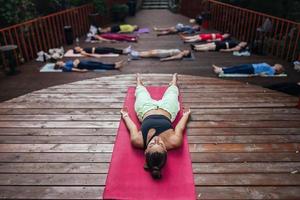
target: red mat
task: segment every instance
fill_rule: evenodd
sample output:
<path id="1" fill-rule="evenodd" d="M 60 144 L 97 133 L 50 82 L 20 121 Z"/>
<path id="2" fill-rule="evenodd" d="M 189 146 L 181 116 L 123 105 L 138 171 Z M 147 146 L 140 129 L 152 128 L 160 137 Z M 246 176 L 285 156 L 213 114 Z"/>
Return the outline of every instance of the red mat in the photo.
<path id="1" fill-rule="evenodd" d="M 121 200 L 126 199 L 135 200 L 162 200 L 173 199 L 184 200 L 195 199 L 195 189 L 191 161 L 186 134 L 184 132 L 184 141 L 182 147 L 178 149 L 169 151 L 166 165 L 162 170 L 162 179 L 158 180 L 154 180 L 149 172 L 145 171 L 143 167 L 145 162 L 143 150 L 136 149 L 131 146 L 130 141 L 129 133 L 123 120 L 121 120 L 118 131 L 108 175 L 106 182 L 106 186 L 103 195 L 103 199 L 116 199 Z M 124 106 L 128 107 L 129 115 L 139 128 L 140 124 L 134 110 L 135 94 L 135 88 L 129 87 Z M 167 87 L 147 87 L 147 88 L 153 99 L 161 99 Z M 182 115 L 182 108 L 173 124 L 174 128 L 178 121 Z"/>

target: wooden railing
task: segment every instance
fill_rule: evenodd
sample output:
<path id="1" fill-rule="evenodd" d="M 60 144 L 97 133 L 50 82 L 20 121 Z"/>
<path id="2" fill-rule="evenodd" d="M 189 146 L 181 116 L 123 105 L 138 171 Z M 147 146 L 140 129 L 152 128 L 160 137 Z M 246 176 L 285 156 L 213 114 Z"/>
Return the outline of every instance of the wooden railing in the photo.
<path id="1" fill-rule="evenodd" d="M 17 63 L 20 64 L 20 59 L 24 62 L 28 61 L 36 57 L 36 53 L 41 50 L 48 51 L 48 49 L 61 46 L 65 43 L 64 30 L 64 26 L 68 25 L 72 26 L 73 34 L 74 37 L 78 37 L 81 36 L 87 32 L 89 28 L 89 21 L 88 16 L 94 9 L 92 4 L 88 4 L 82 6 L 66 10 L 52 14 L 47 16 L 41 17 L 19 24 L 8 27 L 0 30 L 0 45 L 6 45 L 13 44 L 18 46 L 18 50 L 14 53 L 16 58 Z"/>
<path id="2" fill-rule="evenodd" d="M 214 0 L 182 0 L 181 12 L 189 17 L 193 17 L 200 14 L 205 8 L 211 13 L 210 28 L 223 32 L 228 32 L 236 38 L 242 41 L 246 41 L 254 46 L 259 46 L 265 54 L 272 55 L 288 61 L 297 60 L 300 55 L 300 24 L 289 20 L 283 19 L 262 13 L 224 3 Z M 257 30 L 262 27 L 262 31 Z M 207 5 L 203 4 L 205 1 Z"/>

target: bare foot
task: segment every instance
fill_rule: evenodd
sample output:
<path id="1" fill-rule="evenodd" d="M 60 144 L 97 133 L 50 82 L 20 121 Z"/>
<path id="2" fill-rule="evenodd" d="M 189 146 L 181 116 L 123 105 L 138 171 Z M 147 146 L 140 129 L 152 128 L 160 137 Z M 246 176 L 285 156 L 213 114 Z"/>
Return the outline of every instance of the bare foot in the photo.
<path id="1" fill-rule="evenodd" d="M 219 74 L 223 72 L 222 68 L 215 65 L 212 65 L 214 73 Z"/>
<path id="2" fill-rule="evenodd" d="M 177 73 L 174 73 L 172 77 L 172 80 L 169 85 L 177 85 L 178 75 Z"/>
<path id="3" fill-rule="evenodd" d="M 135 84 L 139 85 L 143 85 L 143 82 L 142 81 L 139 73 L 136 73 L 136 81 L 137 83 Z"/>
<path id="4" fill-rule="evenodd" d="M 123 61 L 116 62 L 115 65 L 115 69 L 119 69 L 123 67 L 126 62 L 127 61 L 121 60 Z"/>

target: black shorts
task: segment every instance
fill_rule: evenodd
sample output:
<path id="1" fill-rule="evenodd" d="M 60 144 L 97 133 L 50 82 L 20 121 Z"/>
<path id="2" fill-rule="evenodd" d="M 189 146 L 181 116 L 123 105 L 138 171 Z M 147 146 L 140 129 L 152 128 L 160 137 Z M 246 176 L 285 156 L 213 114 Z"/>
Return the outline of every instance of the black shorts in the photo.
<path id="1" fill-rule="evenodd" d="M 118 33 L 120 30 L 120 26 L 118 25 L 115 25 L 111 26 L 111 32 L 114 33 Z"/>

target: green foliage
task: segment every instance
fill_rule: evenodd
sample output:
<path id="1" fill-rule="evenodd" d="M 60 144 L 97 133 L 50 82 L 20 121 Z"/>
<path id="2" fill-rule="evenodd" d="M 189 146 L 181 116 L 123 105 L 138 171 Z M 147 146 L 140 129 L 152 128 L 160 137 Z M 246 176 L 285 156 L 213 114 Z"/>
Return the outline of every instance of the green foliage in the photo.
<path id="1" fill-rule="evenodd" d="M 111 12 L 114 13 L 121 13 L 128 14 L 129 9 L 127 5 L 125 4 L 114 4 L 111 9 Z"/>
<path id="2" fill-rule="evenodd" d="M 69 4 L 72 6 L 80 6 L 85 4 L 93 2 L 90 0 L 69 0 Z"/>
<path id="3" fill-rule="evenodd" d="M 93 0 L 93 3 L 95 7 L 96 11 L 97 12 L 102 15 L 106 15 L 107 13 L 107 6 L 104 0 Z"/>
<path id="4" fill-rule="evenodd" d="M 279 17 L 288 19 L 293 20 L 299 22 L 300 20 L 300 12 L 299 14 L 300 6 L 300 1 L 298 0 L 275 0 L 277 1 L 271 0 L 222 0 L 222 2 L 233 4 L 241 7 L 265 13 Z"/>
<path id="5" fill-rule="evenodd" d="M 47 15 L 51 13 L 53 13 L 63 9 L 64 5 L 62 0 L 42 0 L 44 1 L 38 0 L 34 0 L 35 5 L 38 12 L 38 15 L 42 16 Z"/>
<path id="6" fill-rule="evenodd" d="M 22 22 L 33 18 L 36 17 L 36 11 L 33 0 L 16 0 L 10 1 L 4 0 L 0 0 L 0 26 L 3 27 Z"/>

